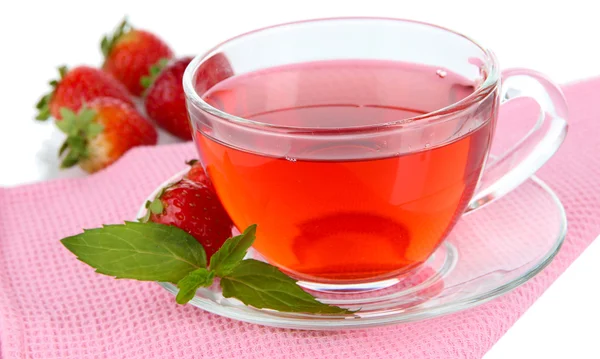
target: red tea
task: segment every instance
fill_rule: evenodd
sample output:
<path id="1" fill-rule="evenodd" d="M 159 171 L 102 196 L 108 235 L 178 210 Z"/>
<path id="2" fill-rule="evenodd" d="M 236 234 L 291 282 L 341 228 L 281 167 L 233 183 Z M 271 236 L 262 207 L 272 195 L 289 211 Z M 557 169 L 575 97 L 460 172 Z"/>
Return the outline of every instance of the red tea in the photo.
<path id="1" fill-rule="evenodd" d="M 440 146 L 423 146 L 403 154 L 377 156 L 380 140 L 364 141 L 349 144 L 313 147 L 301 138 L 296 139 L 289 151 L 293 156 L 277 156 L 259 151 L 242 150 L 224 144 L 198 131 L 196 140 L 201 158 L 224 206 L 240 230 L 257 223 L 258 230 L 255 248 L 270 262 L 301 278 L 323 281 L 373 279 L 416 266 L 427 259 L 462 213 L 476 186 L 490 143 L 492 133 L 490 121 L 486 119 L 477 128 Z M 380 124 L 404 119 L 443 108 L 469 95 L 475 88 L 460 76 L 428 66 L 390 62 L 389 61 L 325 61 L 273 68 L 230 78 L 218 84 L 203 96 L 208 103 L 230 114 L 269 124 L 302 127 L 338 128 Z M 347 158 L 350 145 L 354 154 L 357 147 L 369 156 Z M 257 134 L 257 149 L 260 141 Z"/>

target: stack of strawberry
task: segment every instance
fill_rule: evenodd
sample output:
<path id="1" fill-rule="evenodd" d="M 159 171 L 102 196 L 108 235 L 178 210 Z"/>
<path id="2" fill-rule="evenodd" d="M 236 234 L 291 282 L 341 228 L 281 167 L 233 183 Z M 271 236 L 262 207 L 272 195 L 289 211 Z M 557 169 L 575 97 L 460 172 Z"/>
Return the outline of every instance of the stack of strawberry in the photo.
<path id="1" fill-rule="evenodd" d="M 82 65 L 71 69 L 59 67 L 60 79 L 49 82 L 53 90 L 41 98 L 36 107 L 39 112 L 36 118 L 43 121 L 53 116 L 60 130 L 66 134 L 66 139 L 59 152 L 62 159 L 61 167 L 70 167 L 76 165 L 91 173 L 110 165 L 134 146 L 157 144 L 157 133 L 153 122 L 167 131 L 183 140 L 190 140 L 192 136 L 186 109 L 182 81 L 184 70 L 191 61 L 190 57 L 175 58 L 172 49 L 159 37 L 147 31 L 133 28 L 125 19 L 112 34 L 102 39 L 101 49 L 105 59 L 101 69 Z M 143 106 L 139 109 L 135 107 L 134 97 L 142 97 Z M 230 73 L 228 62 L 221 61 L 219 66 L 228 68 L 225 72 Z M 141 112 L 146 113 L 152 122 L 147 120 Z"/>
<path id="2" fill-rule="evenodd" d="M 296 281 L 269 264 L 244 257 L 255 239 L 256 225 L 249 226 L 241 235 L 230 238 L 234 225 L 218 198 L 211 182 L 200 163 L 191 160 L 189 170 L 182 178 L 162 189 L 156 197 L 146 203 L 146 215 L 137 222 L 127 222 L 121 225 L 108 225 L 62 239 L 62 243 L 82 261 L 97 269 L 99 273 L 121 278 L 175 283 L 178 287 L 177 302 L 183 304 L 191 300 L 199 287 L 212 287 L 214 278 L 218 278 L 224 298 L 236 298 L 247 305 L 289 312 L 302 312 L 351 315 L 352 311 L 320 302 L 297 285 Z M 53 91 L 38 102 L 38 121 L 54 117 L 57 127 L 67 136 L 59 151 L 63 168 L 78 165 L 90 173 L 107 167 L 134 146 L 157 144 L 157 133 L 152 122 L 184 140 L 192 139 L 192 134 L 188 119 L 182 82 L 183 74 L 191 59 L 187 57 L 176 59 L 168 45 L 152 33 L 133 28 L 125 20 L 113 34 L 102 39 L 101 48 L 105 58 L 101 69 L 81 66 L 69 70 L 64 67 L 59 68 L 60 80 L 50 82 Z M 196 91 L 203 92 L 234 74 L 225 56 L 219 53 L 207 58 L 198 69 L 194 83 Z M 136 109 L 134 97 L 142 97 L 143 107 Z M 141 112 L 145 112 L 150 119 L 146 119 Z"/>
<path id="3" fill-rule="evenodd" d="M 182 80 L 185 69 L 191 61 L 190 57 L 174 58 L 173 52 L 165 42 L 150 32 L 133 28 L 125 19 L 113 34 L 102 39 L 101 46 L 105 59 L 101 69 L 85 66 L 79 66 L 69 70 L 65 67 L 59 67 L 60 79 L 50 82 L 53 90 L 41 99 L 37 105 L 39 112 L 37 119 L 42 121 L 54 116 L 57 127 L 67 136 L 59 151 L 62 158 L 61 167 L 70 167 L 78 165 L 90 174 L 110 165 L 132 147 L 157 144 L 157 132 L 152 122 L 183 140 L 190 140 L 192 136 L 186 109 Z M 149 206 L 148 216 L 143 220 L 179 227 L 191 234 L 203 245 L 208 259 L 232 233 L 232 222 L 219 201 L 209 180 L 199 163 L 191 160 L 189 173 L 181 180 L 165 188 Z M 230 65 L 221 55 L 216 63 L 224 77 L 231 76 Z M 136 108 L 134 97 L 141 97 L 143 105 L 140 109 Z M 209 78 L 206 82 L 217 83 L 219 79 Z M 152 121 L 146 119 L 141 112 L 146 113 Z"/>

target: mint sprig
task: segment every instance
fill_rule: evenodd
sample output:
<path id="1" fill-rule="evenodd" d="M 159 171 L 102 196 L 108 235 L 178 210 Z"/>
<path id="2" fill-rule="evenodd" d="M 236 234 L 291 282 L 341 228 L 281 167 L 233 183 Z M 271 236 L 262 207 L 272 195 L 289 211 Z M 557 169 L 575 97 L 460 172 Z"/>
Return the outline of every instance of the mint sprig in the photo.
<path id="1" fill-rule="evenodd" d="M 215 272 L 211 270 L 207 270 L 206 268 L 201 268 L 189 273 L 186 277 L 182 278 L 177 284 L 179 291 L 176 297 L 177 303 L 181 304 L 185 304 L 191 300 L 195 295 L 196 291 L 201 287 L 207 287 L 212 285 L 215 276 Z"/>
<path id="2" fill-rule="evenodd" d="M 265 308 L 288 312 L 302 312 L 336 314 L 348 314 L 353 312 L 338 307 L 326 305 L 316 300 L 313 296 L 301 289 L 292 278 L 286 275 L 277 268 L 267 263 L 252 259 L 242 260 L 227 276 L 222 278 L 220 283 L 224 296 L 228 298 L 232 297 L 241 300 L 244 304 L 259 308 Z"/>
<path id="3" fill-rule="evenodd" d="M 186 232 L 176 227 L 149 222 L 148 223 L 126 222 L 121 225 L 106 225 L 100 228 L 85 230 L 80 234 L 62 239 L 62 244 L 73 253 L 83 262 L 95 268 L 96 272 L 120 278 L 134 279 L 144 281 L 158 281 L 176 283 L 189 273 L 197 269 L 206 267 L 206 256 L 203 247 Z"/>
<path id="4" fill-rule="evenodd" d="M 251 225 L 240 235 L 231 238 L 226 241 L 217 252 L 213 254 L 210 264 L 210 269 L 214 271 L 218 277 L 222 277 L 226 276 L 232 272 L 242 261 L 255 239 L 256 225 Z"/>
<path id="5" fill-rule="evenodd" d="M 201 244 L 191 235 L 177 227 L 154 223 L 126 222 L 118 225 L 106 225 L 100 228 L 85 230 L 83 233 L 62 239 L 63 245 L 77 256 L 79 260 L 95 268 L 96 272 L 120 278 L 125 278 L 143 281 L 158 281 L 176 283 L 179 290 L 176 299 L 177 303 L 184 304 L 191 300 L 199 288 L 211 286 L 215 277 L 219 278 L 224 297 L 235 298 L 250 306 L 288 312 L 298 312 L 332 314 L 352 314 L 350 310 L 322 303 L 298 286 L 296 281 L 268 263 L 250 259 L 244 259 L 256 236 L 256 225 L 250 226 L 242 234 L 228 239 L 212 257 L 208 268 L 205 252 Z"/>

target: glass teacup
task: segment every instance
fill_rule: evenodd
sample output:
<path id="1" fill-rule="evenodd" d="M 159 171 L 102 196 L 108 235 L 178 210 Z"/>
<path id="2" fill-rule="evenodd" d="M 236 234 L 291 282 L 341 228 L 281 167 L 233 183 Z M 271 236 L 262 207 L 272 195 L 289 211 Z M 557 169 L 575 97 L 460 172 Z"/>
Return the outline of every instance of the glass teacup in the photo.
<path id="1" fill-rule="evenodd" d="M 222 203 L 239 230 L 257 223 L 257 238 L 254 248 L 263 258 L 314 289 L 378 288 L 425 262 L 440 245 L 462 215 L 489 203 L 522 184 L 554 154 L 566 136 L 566 102 L 559 88 L 544 76 L 531 70 L 515 69 L 501 72 L 494 54 L 464 35 L 433 25 L 405 20 L 377 18 L 338 18 L 299 22 L 266 28 L 233 38 L 191 61 L 184 78 L 189 114 L 200 158 Z M 543 109 L 533 129 L 504 155 L 491 159 L 489 153 L 500 105 L 514 97 L 533 97 Z"/>

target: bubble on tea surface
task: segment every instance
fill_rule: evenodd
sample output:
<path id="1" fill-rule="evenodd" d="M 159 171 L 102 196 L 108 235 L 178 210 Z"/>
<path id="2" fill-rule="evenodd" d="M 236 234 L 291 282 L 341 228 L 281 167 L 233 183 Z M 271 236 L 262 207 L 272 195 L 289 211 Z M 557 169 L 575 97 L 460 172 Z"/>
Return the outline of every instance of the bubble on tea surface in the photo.
<path id="1" fill-rule="evenodd" d="M 445 78 L 447 76 L 447 72 L 445 70 L 441 69 L 437 69 L 436 74 L 441 78 Z"/>
<path id="2" fill-rule="evenodd" d="M 286 156 L 285 159 L 291 162 L 296 162 L 297 160 L 297 159 L 292 157 Z"/>

